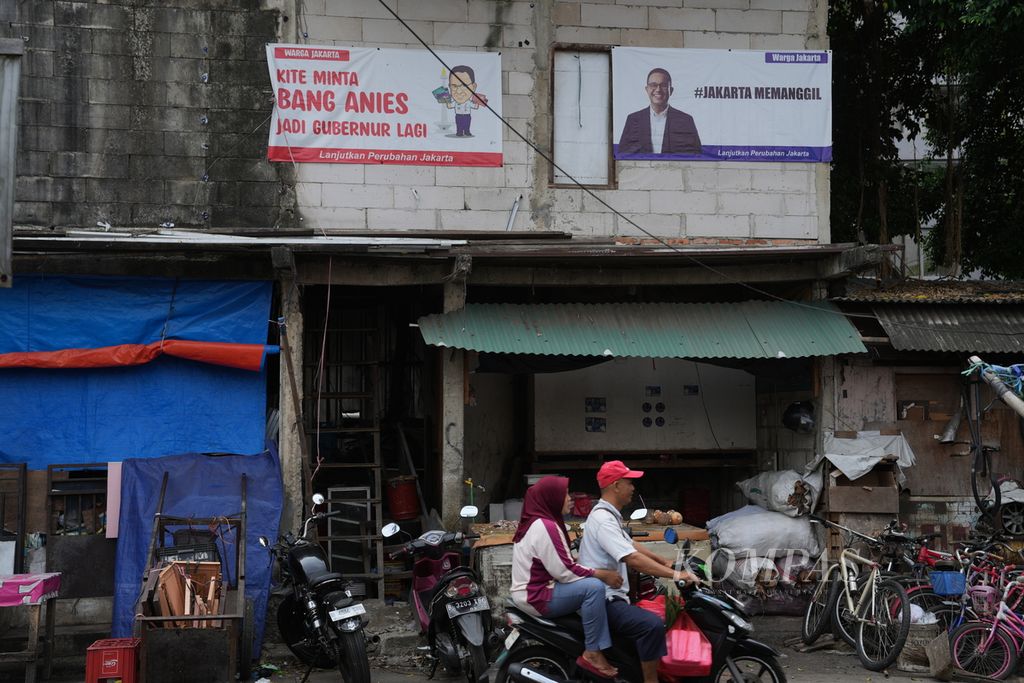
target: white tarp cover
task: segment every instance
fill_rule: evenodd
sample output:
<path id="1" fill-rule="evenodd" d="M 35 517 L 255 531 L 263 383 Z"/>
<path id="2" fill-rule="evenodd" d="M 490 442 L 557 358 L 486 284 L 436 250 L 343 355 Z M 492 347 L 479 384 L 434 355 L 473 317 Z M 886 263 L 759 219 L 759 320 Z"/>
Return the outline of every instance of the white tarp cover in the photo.
<path id="1" fill-rule="evenodd" d="M 883 435 L 876 431 L 860 431 L 857 438 L 836 438 L 832 432 L 826 432 L 823 445 L 824 455 L 818 457 L 809 470 L 816 468 L 823 460 L 827 460 L 852 481 L 864 475 L 885 458 L 894 458 L 899 469 L 915 465 L 916 459 L 912 449 L 902 435 Z M 900 471 L 900 484 L 904 478 Z"/>

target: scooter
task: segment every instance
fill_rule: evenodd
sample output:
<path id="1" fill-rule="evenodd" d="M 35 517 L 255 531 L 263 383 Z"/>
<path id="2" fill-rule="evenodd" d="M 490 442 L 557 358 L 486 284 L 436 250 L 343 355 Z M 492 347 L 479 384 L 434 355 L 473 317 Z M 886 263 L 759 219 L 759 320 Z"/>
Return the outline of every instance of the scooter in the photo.
<path id="1" fill-rule="evenodd" d="M 461 554 L 458 550 L 465 540 L 480 537 L 474 534 L 430 530 L 404 544 L 401 550 L 389 554 L 390 559 L 412 556 L 414 560 L 412 593 L 411 598 L 421 630 L 427 636 L 432 664 L 429 677 L 433 678 L 439 664 L 453 674 L 463 672 L 470 683 L 487 681 L 488 658 L 485 642 L 491 631 L 490 603 L 483 593 L 479 576 L 474 570 L 461 564 Z M 394 536 L 402 530 L 393 522 L 382 529 L 382 535 L 386 538 Z M 476 506 L 465 506 L 460 512 L 461 518 L 474 518 L 478 513 Z"/>
<path id="2" fill-rule="evenodd" d="M 709 673 L 694 678 L 674 676 L 658 671 L 661 683 L 680 683 L 699 680 L 715 683 L 786 683 L 785 674 L 777 659 L 779 653 L 769 646 L 752 639 L 753 627 L 741 603 L 726 593 L 717 593 L 705 581 L 702 586 L 677 584 L 685 601 L 683 609 L 710 642 L 712 655 Z M 576 666 L 576 658 L 585 650 L 582 623 L 577 614 L 550 619 L 532 616 L 510 601 L 507 605 L 507 620 L 511 629 L 505 640 L 505 649 L 498 658 L 499 668 L 495 683 L 570 683 L 605 681 Z M 613 645 L 605 653 L 608 659 L 619 671 L 616 681 L 635 683 L 644 679 L 634 643 L 613 635 Z M 704 571 L 692 558 L 684 557 L 682 565 L 701 577 Z M 668 529 L 665 534 L 666 541 L 673 544 L 677 539 L 674 530 Z M 685 554 L 689 547 L 687 542 L 683 546 Z"/>
<path id="3" fill-rule="evenodd" d="M 259 537 L 260 544 L 269 550 L 278 567 L 285 596 L 278 608 L 277 621 L 282 638 L 295 656 L 310 668 L 306 675 L 315 667 L 327 669 L 337 667 L 344 683 L 370 683 L 370 669 L 366 651 L 366 636 L 363 629 L 368 622 L 365 606 L 353 598 L 348 585 L 341 574 L 331 572 L 326 554 L 318 542 L 307 539 L 310 524 L 342 513 L 314 512 L 304 523 L 301 537 L 288 532 L 272 546 L 266 537 Z M 326 501 L 321 494 L 313 494 L 314 509 Z"/>

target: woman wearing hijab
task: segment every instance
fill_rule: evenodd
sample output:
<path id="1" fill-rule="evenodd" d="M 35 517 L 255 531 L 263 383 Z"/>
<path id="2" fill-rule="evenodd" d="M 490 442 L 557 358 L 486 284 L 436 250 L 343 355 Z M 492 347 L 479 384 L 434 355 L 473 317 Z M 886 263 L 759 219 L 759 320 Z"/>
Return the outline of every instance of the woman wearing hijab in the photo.
<path id="1" fill-rule="evenodd" d="M 582 615 L 586 650 L 577 660 L 577 665 L 600 677 L 613 678 L 618 671 L 608 662 L 602 651 L 611 646 L 605 602 L 605 584 L 616 588 L 622 584 L 622 577 L 614 570 L 589 568 L 578 564 L 572 559 L 569 540 L 563 517 L 569 511 L 568 478 L 549 476 L 541 479 L 527 490 L 520 522 L 514 538 L 512 566 L 511 597 L 522 609 L 548 618 L 561 616 L 579 611 Z"/>

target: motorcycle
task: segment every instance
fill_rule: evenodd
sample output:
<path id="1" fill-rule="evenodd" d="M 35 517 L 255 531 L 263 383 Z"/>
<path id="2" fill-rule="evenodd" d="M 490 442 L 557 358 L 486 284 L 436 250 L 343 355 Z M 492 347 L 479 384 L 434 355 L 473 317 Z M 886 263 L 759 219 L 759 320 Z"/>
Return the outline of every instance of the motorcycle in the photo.
<path id="1" fill-rule="evenodd" d="M 410 556 L 414 558 L 411 599 L 421 630 L 427 637 L 432 664 L 429 677 L 433 678 L 439 664 L 453 674 L 464 673 L 469 683 L 487 682 L 488 656 L 485 642 L 491 632 L 490 604 L 483 592 L 478 574 L 472 569 L 462 565 L 459 549 L 465 539 L 479 538 L 474 534 L 430 530 L 404 544 L 400 550 L 390 553 L 388 558 L 395 559 Z M 382 528 L 382 535 L 388 539 L 401 531 L 397 524 L 391 523 Z M 478 513 L 476 506 L 465 506 L 460 512 L 461 518 L 474 518 Z"/>
<path id="2" fill-rule="evenodd" d="M 685 556 L 689 546 L 688 540 L 683 547 L 682 565 L 702 579 L 702 584 L 689 586 L 682 583 L 677 584 L 684 601 L 683 609 L 710 642 L 712 652 L 710 674 L 693 678 L 676 676 L 659 671 L 659 680 L 663 683 L 680 683 L 699 680 L 715 683 L 786 683 L 785 674 L 777 659 L 779 653 L 769 646 L 752 639 L 753 626 L 741 602 L 726 593 L 714 591 L 704 579 L 704 569 L 693 558 Z M 526 613 L 510 601 L 507 605 L 507 619 L 510 630 L 505 640 L 505 649 L 498 658 L 499 668 L 495 683 L 575 683 L 587 681 L 605 681 L 578 667 L 574 662 L 584 649 L 582 621 L 577 613 L 549 620 Z M 634 643 L 613 635 L 612 647 L 605 651 L 606 657 L 619 671 L 615 680 L 633 683 L 644 679 Z M 677 539 L 673 529 L 665 531 L 665 540 L 673 544 Z"/>
<path id="3" fill-rule="evenodd" d="M 310 668 L 338 668 L 344 683 L 370 683 L 370 671 L 366 648 L 367 637 L 364 630 L 368 620 L 364 605 L 354 599 L 347 583 L 341 574 L 331 572 L 326 554 L 320 544 L 308 538 L 310 524 L 339 514 L 315 512 L 315 508 L 325 502 L 322 494 L 314 494 L 312 515 L 305 521 L 301 536 L 297 537 L 289 531 L 272 546 L 266 537 L 259 537 L 260 544 L 268 550 L 279 571 L 284 597 L 278 608 L 277 621 L 282 638 L 295 656 Z"/>

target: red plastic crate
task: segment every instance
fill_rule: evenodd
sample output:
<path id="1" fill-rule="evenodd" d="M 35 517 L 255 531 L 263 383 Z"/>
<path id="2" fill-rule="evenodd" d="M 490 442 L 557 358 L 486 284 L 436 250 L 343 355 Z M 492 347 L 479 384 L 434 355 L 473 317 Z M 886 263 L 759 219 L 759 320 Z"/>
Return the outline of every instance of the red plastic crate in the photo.
<path id="1" fill-rule="evenodd" d="M 138 659 L 138 654 L 142 639 L 136 638 L 121 638 L 100 640 L 93 643 L 87 650 L 85 683 L 101 683 L 108 680 L 118 679 L 123 683 L 136 683 L 137 679 Z"/>

